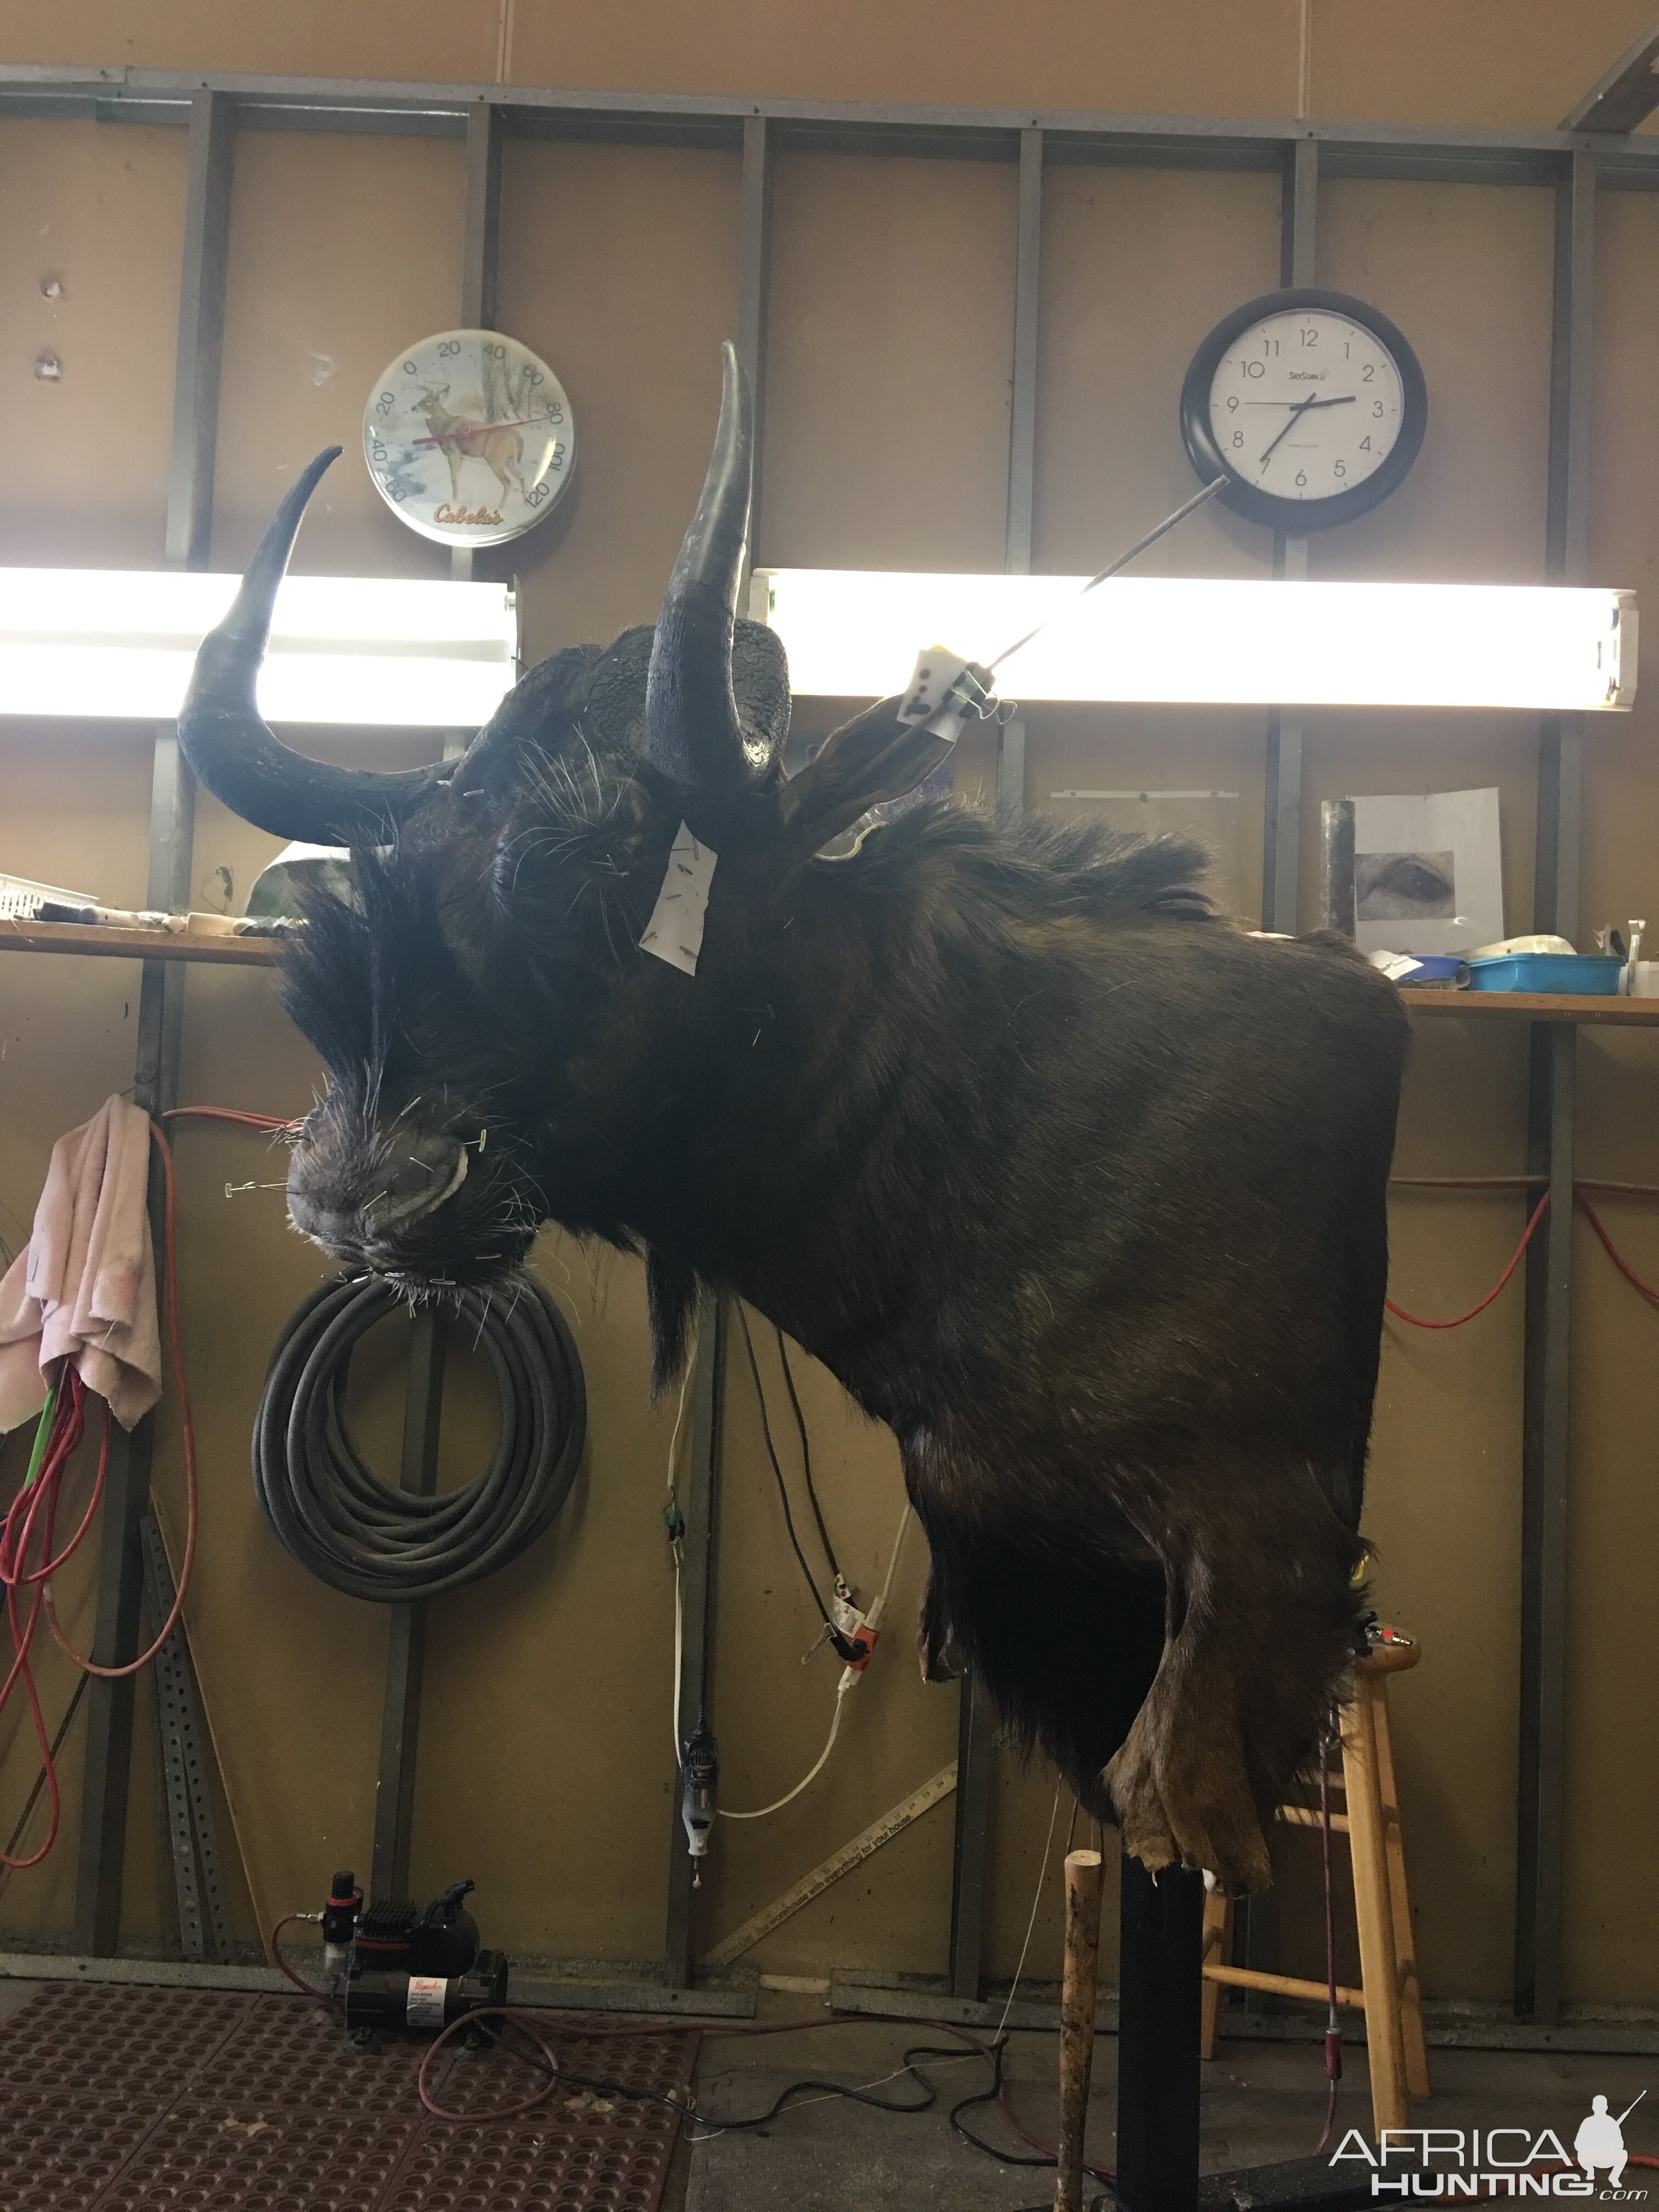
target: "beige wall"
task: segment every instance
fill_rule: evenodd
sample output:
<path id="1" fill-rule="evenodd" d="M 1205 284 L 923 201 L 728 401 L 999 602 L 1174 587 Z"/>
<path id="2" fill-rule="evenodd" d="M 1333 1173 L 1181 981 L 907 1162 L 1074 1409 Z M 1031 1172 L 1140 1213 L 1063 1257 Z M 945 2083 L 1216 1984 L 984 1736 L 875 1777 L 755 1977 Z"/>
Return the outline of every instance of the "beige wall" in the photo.
<path id="1" fill-rule="evenodd" d="M 634 6 L 557 6 L 553 0 L 404 0 L 396 9 L 297 0 L 263 10 L 188 0 L 13 0 L 1 38 L 6 59 L 33 64 L 252 71 L 462 82 L 494 80 L 598 88 L 1202 114 L 1295 112 L 1304 76 L 1314 112 L 1334 117 L 1550 128 L 1651 17 L 1647 0 L 1030 0 L 1016 10 L 984 0 L 891 6 L 887 0 L 784 0 L 761 10 L 731 0 L 637 0 Z"/>
<path id="2" fill-rule="evenodd" d="M 897 9 L 406 6 L 387 9 L 28 3 L 0 29 L 6 59 L 1124 108 L 1290 112 L 1305 75 L 1315 113 L 1549 125 L 1647 18 L 1642 1 L 1328 0 L 1295 0 Z M 538 1260 L 578 1335 L 592 1401 L 589 1459 L 559 1524 L 532 1557 L 433 1614 L 413 1873 L 418 1890 L 471 1874 L 488 1936 L 520 1952 L 641 1960 L 659 1951 L 672 1800 L 672 1586 L 659 1512 L 672 1407 L 649 1404 L 639 1270 L 549 1235 Z M 762 555 L 775 561 L 984 568 L 1001 557 L 1016 180 L 1008 165 L 787 154 L 776 167 Z M 256 1140 L 198 1125 L 179 1136 L 182 1291 L 205 1497 L 191 1629 L 247 1871 L 242 1930 L 315 1899 L 335 1864 L 368 1857 L 385 1619 L 312 1583 L 264 1533 L 246 1479 L 247 1435 L 270 1343 L 321 1265 L 284 1227 L 278 1193 L 222 1194 L 270 1170 Z M 507 157 L 501 319 L 557 367 L 580 423 L 581 471 L 556 520 L 512 550 L 534 653 L 650 617 L 701 475 L 715 392 L 715 344 L 735 317 L 738 161 L 723 153 L 514 143 Z M 1368 1516 L 1384 1607 L 1424 1636 L 1426 1662 L 1395 1701 L 1425 1972 L 1433 1994 L 1506 1994 L 1513 1878 L 1522 1314 L 1518 1286 L 1463 1333 L 1388 1332 Z M 183 134 L 165 130 L 0 118 L 0 384 L 11 422 L 0 560 L 138 565 L 161 556 L 183 184 Z M 463 179 L 457 143 L 248 131 L 238 144 L 214 558 L 237 562 L 300 461 L 356 428 L 363 393 L 398 344 L 455 319 Z M 1541 191 L 1344 181 L 1322 194 L 1319 279 L 1373 298 L 1418 344 L 1431 392 L 1431 433 L 1413 477 L 1376 514 L 1314 544 L 1316 574 L 1523 579 L 1540 572 L 1552 214 Z M 1156 519 L 1190 488 L 1174 406 L 1190 350 L 1223 311 L 1278 277 L 1278 191 L 1272 179 L 1053 165 L 1045 185 L 1036 565 L 1074 572 Z M 1581 1231 L 1575 1373 L 1567 1973 L 1571 1996 L 1619 2003 L 1658 1999 L 1654 1679 L 1644 1642 L 1656 1542 L 1652 1316 Z M 742 1358 L 727 1391 L 714 1701 L 731 1805 L 768 1802 L 817 1757 L 835 1685 L 784 1538 Z M 913 1530 L 884 1643 L 821 1784 L 772 1822 L 725 1830 L 697 1910 L 710 1942 L 944 1764 L 954 1747 L 955 1694 L 922 1689 L 908 1649 L 923 1550 Z M 137 973 L 122 963 L 12 959 L 0 965 L 0 1237 L 22 1237 L 53 1137 L 131 1080 Z M 149 737 L 142 728 L 0 724 L 0 866 L 136 900 L 143 884 Z M 1659 440 L 1650 409 L 1659 202 L 1606 195 L 1599 242 L 1592 568 L 1643 589 L 1659 555 Z M 1510 922 L 1530 917 L 1534 735 L 1517 719 L 1322 715 L 1308 724 L 1303 921 L 1313 921 L 1317 799 L 1334 793 L 1496 782 L 1502 793 Z M 1240 904 L 1260 901 L 1263 730 L 1259 715 L 1048 708 L 1030 715 L 1029 799 L 1082 784 L 1231 789 Z M 770 1972 L 939 1968 L 949 1929 L 949 1808 L 928 1816 L 753 1954 Z M 1513 1172 L 1524 1158 L 1524 1043 L 1452 1022 L 1422 1025 L 1401 1131 L 1405 1173 Z M 255 971 L 190 974 L 183 1095 L 280 1113 L 307 1103 L 313 1069 Z M 1587 739 L 1584 921 L 1658 910 L 1651 690 L 1632 718 L 1595 723 Z M 847 1571 L 867 1591 L 885 1567 L 902 1499 L 893 1449 L 809 1363 L 802 1386 L 827 1512 Z M 1401 1195 L 1394 1209 L 1395 1296 L 1419 1311 L 1457 1310 L 1494 1279 L 1522 1225 L 1516 1197 Z M 1650 1044 L 1585 1036 L 1582 1124 L 1587 1173 L 1659 1180 Z M 327 480 L 300 545 L 302 568 L 433 575 L 442 556 L 398 526 L 349 458 Z M 1051 1784 L 1002 1760 L 993 1792 L 990 1970 L 1013 1966 L 1049 1815 Z M 0 1929 L 62 1930 L 70 1911 L 79 1732 L 64 1759 L 70 1842 L 0 1892 Z M 135 1937 L 167 1929 L 147 1709 L 142 1710 L 125 1922 Z M 1212 507 L 1150 556 L 1164 574 L 1261 574 L 1264 535 Z M 193 867 L 199 896 L 225 867 L 240 898 L 275 843 L 202 800 Z M 443 1462 L 458 1480 L 487 1449 L 492 1412 L 464 1354 L 452 1370 Z M 366 1431 L 391 1453 L 399 1346 L 389 1340 L 362 1378 Z M 15 1705 L 0 1721 L 0 1835 L 33 1772 Z M 1659 1221 L 1616 1200 L 1607 1215 L 1638 1267 L 1659 1275 Z M 177 1413 L 162 1418 L 157 1492 L 178 1533 Z M 356 735 L 327 749 L 391 766 L 420 745 Z M 1286 1922 L 1299 1930 L 1312 1893 L 1286 1844 Z M 1055 1968 L 1054 1886 L 1038 1919 L 1033 1971 Z M 62 1711 L 71 1677 L 54 1656 L 41 1668 L 49 1717 Z M 944 337 L 913 311 L 917 295 L 960 305 Z M 783 1411 L 775 1345 L 756 1338 L 775 1413 Z M 64 358 L 61 385 L 33 377 L 46 345 Z M 984 750 L 963 757 L 962 787 L 983 787 Z M 84 1633 L 86 1577 L 64 1593 Z"/>

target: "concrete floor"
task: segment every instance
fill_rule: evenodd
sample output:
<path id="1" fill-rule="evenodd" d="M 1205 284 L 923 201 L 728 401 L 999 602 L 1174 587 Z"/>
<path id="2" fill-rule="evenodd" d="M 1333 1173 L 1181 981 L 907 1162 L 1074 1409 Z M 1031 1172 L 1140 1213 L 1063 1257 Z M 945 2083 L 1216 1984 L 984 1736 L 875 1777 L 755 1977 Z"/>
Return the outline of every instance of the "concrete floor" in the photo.
<path id="1" fill-rule="evenodd" d="M 732 2118 L 762 2112 L 787 2083 L 811 2075 L 823 2087 L 759 2130 L 682 2135 L 660 2212 L 1042 2212 L 1054 2201 L 1051 2170 L 1002 2166 L 954 2136 L 946 2117 L 953 2103 L 986 2086 L 988 2068 L 972 2054 L 918 2061 L 938 2095 L 925 2113 L 881 2112 L 823 2093 L 833 2085 L 860 2086 L 900 2104 L 915 2100 L 919 2087 L 901 2071 L 906 2048 L 949 2040 L 924 2027 L 856 2020 L 760 2039 L 705 2031 L 696 2074 L 696 2101 L 704 2113 Z M 1413 2102 L 1413 2127 L 1554 2129 L 1568 2148 L 1595 2094 L 1606 2094 L 1615 2114 L 1647 2091 L 1625 2127 L 1627 2149 L 1659 2155 L 1659 2058 L 1431 2050 L 1431 2097 Z M 1200 2165 L 1208 2172 L 1310 2155 L 1325 2123 L 1326 2090 L 1318 2043 L 1223 2041 L 1218 2058 L 1203 2069 Z M 1014 2033 L 1004 2066 L 1012 2107 L 1032 2134 L 1052 2142 L 1057 2118 L 1054 2034 Z M 1092 2161 L 1113 2164 L 1116 2040 L 1103 2036 L 1097 2046 L 1088 2148 Z M 1347 2047 L 1333 2148 L 1351 2127 L 1371 2132 L 1364 2048 Z M 992 2106 L 963 2116 L 978 2134 L 1017 2155 L 1027 2149 L 1002 2126 Z M 21 2009 L 40 1984 L 0 1980 L 0 2026 Z M 799 2017 L 811 1999 L 763 1997 L 763 2017 Z M 1625 2185 L 1659 2201 L 1659 2172 L 1631 2167 Z"/>
<path id="2" fill-rule="evenodd" d="M 1012 2212 L 1053 2203 L 1052 2170 L 1004 2168 L 955 2138 L 945 2118 L 951 2103 L 984 2085 L 988 2069 L 977 2059 L 921 2062 L 939 2091 L 935 2108 L 921 2116 L 878 2112 L 838 2098 L 802 2104 L 763 2129 L 682 2142 L 664 2212 Z M 1659 2060 L 1442 2050 L 1430 2052 L 1432 2096 L 1413 2103 L 1413 2126 L 1554 2128 L 1568 2148 L 1595 2092 L 1606 2094 L 1615 2114 L 1647 2090 L 1626 2128 L 1627 2148 L 1659 2154 Z M 1219 2057 L 1204 2069 L 1200 2163 L 1207 2172 L 1310 2155 L 1325 2123 L 1326 2090 L 1319 2044 L 1223 2042 Z M 872 2094 L 908 2101 L 919 2093 L 909 2078 L 885 2081 L 913 2041 L 944 2042 L 923 2028 L 859 2024 L 750 2043 L 706 2034 L 697 2075 L 700 2108 L 723 2116 L 762 2111 L 787 2081 L 811 2074 L 828 2083 L 882 2084 Z M 1054 2036 L 1023 2033 L 1012 2038 L 1006 2065 L 1012 2107 L 1032 2133 L 1052 2142 L 1057 2118 Z M 1090 2159 L 1109 2168 L 1114 2161 L 1115 2039 L 1097 2043 L 1089 2142 Z M 1365 2050 L 1347 2048 L 1333 2149 L 1350 2126 L 1371 2132 Z M 1006 2150 L 1024 2152 L 988 2106 L 963 2116 L 978 2132 Z M 1659 2194 L 1659 2173 L 1630 2168 L 1625 2184 Z"/>

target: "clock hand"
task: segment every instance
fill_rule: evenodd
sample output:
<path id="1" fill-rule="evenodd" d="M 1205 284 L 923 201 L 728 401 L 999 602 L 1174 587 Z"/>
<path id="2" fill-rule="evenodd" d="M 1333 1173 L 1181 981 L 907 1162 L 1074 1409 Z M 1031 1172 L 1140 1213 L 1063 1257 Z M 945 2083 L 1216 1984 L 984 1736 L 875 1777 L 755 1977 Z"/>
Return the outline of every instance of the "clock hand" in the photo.
<path id="1" fill-rule="evenodd" d="M 1264 468 L 1272 453 L 1305 414 L 1316 404 L 1316 396 L 1312 395 L 1295 406 L 1290 417 L 1260 457 L 1259 467 Z"/>
<path id="2" fill-rule="evenodd" d="M 1261 456 L 1259 466 L 1263 468 L 1275 448 L 1297 424 L 1304 415 L 1316 408 L 1334 406 L 1352 402 L 1357 395 L 1348 394 L 1335 398 L 1322 398 L 1316 396 L 1297 404 L 1290 418 Z"/>

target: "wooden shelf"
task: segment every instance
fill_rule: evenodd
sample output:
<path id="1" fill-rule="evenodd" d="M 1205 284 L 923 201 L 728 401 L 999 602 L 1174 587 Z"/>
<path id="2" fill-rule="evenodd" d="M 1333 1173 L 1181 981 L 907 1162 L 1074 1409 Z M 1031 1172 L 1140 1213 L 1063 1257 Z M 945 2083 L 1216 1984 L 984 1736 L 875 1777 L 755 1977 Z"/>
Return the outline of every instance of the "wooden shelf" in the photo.
<path id="1" fill-rule="evenodd" d="M 113 927 L 0 918 L 0 951 L 139 959 L 153 958 L 210 964 L 270 967 L 278 960 L 278 941 L 270 937 L 175 933 Z M 1659 999 L 1405 988 L 1400 994 L 1413 1013 L 1429 1018 L 1459 1018 L 1486 1022 L 1519 1020 L 1633 1026 L 1659 1025 Z"/>
<path id="2" fill-rule="evenodd" d="M 1427 1017 L 1470 1018 L 1481 1021 L 1517 1020 L 1637 1026 L 1659 1025 L 1659 999 L 1634 999 L 1614 996 L 1557 994 L 1403 988 L 1401 995 L 1413 1013 Z"/>
<path id="3" fill-rule="evenodd" d="M 177 933 L 74 922 L 56 922 L 0 917 L 0 951 L 140 959 L 152 958 L 213 964 L 268 967 L 276 964 L 277 943 L 269 937 Z"/>

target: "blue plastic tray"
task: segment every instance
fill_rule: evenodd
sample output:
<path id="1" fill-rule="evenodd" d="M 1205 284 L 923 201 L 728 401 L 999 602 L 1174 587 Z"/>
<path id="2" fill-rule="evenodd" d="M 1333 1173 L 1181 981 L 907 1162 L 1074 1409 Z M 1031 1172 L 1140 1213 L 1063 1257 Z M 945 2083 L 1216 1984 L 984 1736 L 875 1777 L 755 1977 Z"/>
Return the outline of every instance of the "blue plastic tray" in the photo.
<path id="1" fill-rule="evenodd" d="M 1467 967 L 1461 956 L 1410 956 L 1416 963 L 1411 971 L 1395 979 L 1403 986 L 1430 986 L 1468 988 Z"/>
<path id="2" fill-rule="evenodd" d="M 1469 961 L 1470 988 L 1476 990 L 1582 995 L 1616 995 L 1624 963 L 1615 957 L 1536 953 L 1492 957 Z"/>

